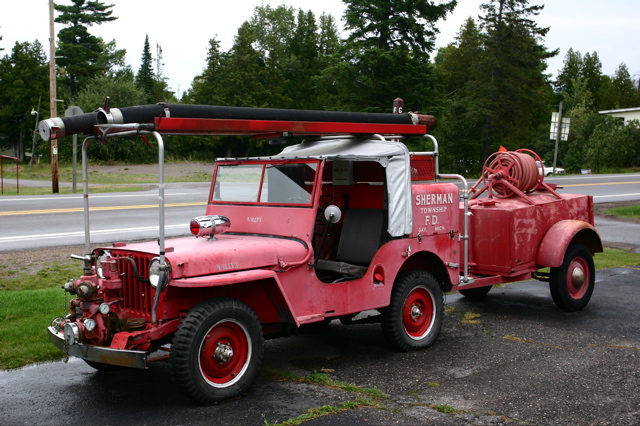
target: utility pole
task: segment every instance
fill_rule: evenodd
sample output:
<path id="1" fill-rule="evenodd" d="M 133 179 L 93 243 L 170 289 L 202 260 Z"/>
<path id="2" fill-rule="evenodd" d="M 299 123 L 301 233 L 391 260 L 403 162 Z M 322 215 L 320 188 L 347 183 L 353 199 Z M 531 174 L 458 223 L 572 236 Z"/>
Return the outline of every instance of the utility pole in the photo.
<path id="1" fill-rule="evenodd" d="M 53 118 L 57 116 L 56 103 L 57 92 L 56 84 L 55 46 L 54 15 L 54 4 L 53 0 L 49 0 L 50 35 L 50 62 L 49 66 L 50 82 L 50 118 Z M 51 140 L 51 155 L 52 177 L 52 193 L 59 193 L 58 174 L 58 150 L 57 139 L 53 138 Z"/>

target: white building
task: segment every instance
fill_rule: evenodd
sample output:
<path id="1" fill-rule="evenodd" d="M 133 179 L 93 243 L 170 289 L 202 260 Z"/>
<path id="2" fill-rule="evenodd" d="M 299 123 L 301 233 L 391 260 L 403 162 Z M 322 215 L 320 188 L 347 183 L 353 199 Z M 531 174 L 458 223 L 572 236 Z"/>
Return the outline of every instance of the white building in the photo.
<path id="1" fill-rule="evenodd" d="M 640 106 L 635 108 L 631 108 L 611 110 L 599 111 L 599 114 L 604 114 L 620 118 L 623 123 L 626 124 L 631 120 L 636 120 L 640 121 Z"/>

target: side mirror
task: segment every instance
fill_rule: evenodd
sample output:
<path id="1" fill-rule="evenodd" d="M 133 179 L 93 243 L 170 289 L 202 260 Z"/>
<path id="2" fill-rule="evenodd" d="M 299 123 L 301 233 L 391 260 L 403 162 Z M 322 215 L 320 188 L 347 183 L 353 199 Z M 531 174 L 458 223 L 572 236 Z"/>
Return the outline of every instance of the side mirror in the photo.
<path id="1" fill-rule="evenodd" d="M 331 223 L 336 223 L 340 221 L 342 214 L 341 209 L 334 205 L 330 205 L 325 208 L 324 215 L 326 220 Z"/>

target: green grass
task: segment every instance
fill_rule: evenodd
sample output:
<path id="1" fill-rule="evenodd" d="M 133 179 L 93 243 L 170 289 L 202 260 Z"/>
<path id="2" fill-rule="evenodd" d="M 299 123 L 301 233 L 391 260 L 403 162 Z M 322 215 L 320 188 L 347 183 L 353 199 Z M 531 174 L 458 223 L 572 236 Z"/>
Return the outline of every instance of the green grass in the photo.
<path id="1" fill-rule="evenodd" d="M 80 276 L 82 272 L 82 267 L 81 262 L 69 258 L 65 258 L 42 266 L 37 272 L 33 273 L 26 269 L 33 265 L 23 265 L 19 271 L 16 266 L 0 264 L 0 294 L 4 291 L 15 291 L 32 290 L 49 289 L 53 287 L 59 288 L 70 279 Z"/>
<path id="2" fill-rule="evenodd" d="M 608 215 L 618 216 L 626 218 L 640 219 L 640 205 L 630 205 L 632 206 L 627 206 L 609 209 L 604 212 Z"/>
<path id="3" fill-rule="evenodd" d="M 39 362 L 62 359 L 62 352 L 48 341 L 46 328 L 53 318 L 63 314 L 63 297 L 62 290 L 58 288 L 22 291 L 0 291 L 0 346 L 0 369 L 12 369 Z"/>
<path id="4" fill-rule="evenodd" d="M 384 408 L 377 400 L 386 399 L 387 395 L 383 391 L 378 388 L 363 388 L 354 384 L 339 381 L 335 380 L 320 372 L 314 372 L 308 376 L 301 376 L 285 371 L 262 368 L 261 375 L 280 381 L 290 381 L 314 384 L 351 393 L 355 393 L 359 395 L 356 399 L 343 402 L 338 405 L 327 405 L 306 410 L 303 414 L 295 418 L 279 423 L 270 423 L 265 419 L 264 424 L 270 426 L 294 426 L 299 425 L 304 422 L 328 415 L 335 414 L 361 407 L 365 407 Z"/>
<path id="5" fill-rule="evenodd" d="M 385 393 L 380 388 L 365 388 L 349 383 L 338 381 L 320 372 L 315 371 L 309 376 L 303 377 L 287 372 L 265 368 L 261 369 L 261 375 L 280 381 L 293 381 L 319 385 L 348 392 L 360 394 L 371 399 L 383 399 L 387 397 Z"/>
<path id="6" fill-rule="evenodd" d="M 640 254 L 627 252 L 619 249 L 605 248 L 603 253 L 597 253 L 594 257 L 594 262 L 596 270 L 625 266 L 640 265 Z"/>
<path id="7" fill-rule="evenodd" d="M 21 186 L 18 194 L 16 186 L 11 187 L 7 187 L 5 182 L 4 192 L 1 195 L 47 195 L 52 193 L 52 189 L 50 185 L 46 187 L 31 187 Z M 100 193 L 123 192 L 131 192 L 144 190 L 144 186 L 132 185 L 101 185 L 99 186 L 90 186 L 89 193 Z M 72 187 L 59 186 L 59 194 L 72 194 L 73 192 Z M 82 184 L 78 184 L 76 191 L 77 194 L 83 194 L 83 189 Z"/>

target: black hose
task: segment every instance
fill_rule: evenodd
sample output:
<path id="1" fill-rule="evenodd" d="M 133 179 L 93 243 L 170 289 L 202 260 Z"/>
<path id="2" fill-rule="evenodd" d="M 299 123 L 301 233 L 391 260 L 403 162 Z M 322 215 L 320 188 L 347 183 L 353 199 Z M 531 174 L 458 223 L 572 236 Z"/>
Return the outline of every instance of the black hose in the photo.
<path id="1" fill-rule="evenodd" d="M 251 120 L 286 121 L 330 122 L 381 124 L 414 124 L 409 114 L 373 113 L 330 111 L 277 109 L 263 108 L 199 105 L 170 104 L 155 104 L 120 108 L 111 110 L 112 116 L 101 110 L 100 111 L 68 117 L 43 120 L 40 127 L 42 137 L 46 140 L 74 134 L 90 134 L 94 132 L 95 124 L 110 124 L 151 123 L 157 117 L 193 118 L 200 119 L 228 119 Z M 55 133 L 55 128 L 62 127 L 61 131 Z"/>

